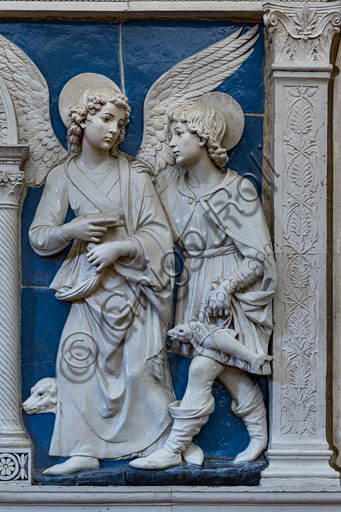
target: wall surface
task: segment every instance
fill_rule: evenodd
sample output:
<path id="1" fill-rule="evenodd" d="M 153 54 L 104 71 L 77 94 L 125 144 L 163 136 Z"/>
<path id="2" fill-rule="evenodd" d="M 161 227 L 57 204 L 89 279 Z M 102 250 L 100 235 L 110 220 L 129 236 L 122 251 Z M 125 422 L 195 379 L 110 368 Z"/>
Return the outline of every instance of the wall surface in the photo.
<path id="1" fill-rule="evenodd" d="M 121 149 L 132 155 L 136 154 L 142 137 L 143 121 L 143 101 L 150 87 L 159 76 L 183 59 L 229 35 L 241 26 L 249 28 L 253 25 L 224 22 L 184 21 L 128 21 L 120 23 L 82 22 L 22 22 L 2 21 L 0 25 L 0 33 L 19 46 L 36 64 L 45 77 L 50 90 L 52 123 L 58 137 L 65 146 L 66 140 L 66 131 L 59 117 L 58 108 L 58 97 L 63 86 L 73 76 L 83 72 L 97 72 L 108 76 L 124 89 L 132 107 L 132 115 L 125 142 L 121 145 Z M 30 389 L 39 379 L 55 376 L 55 360 L 61 332 L 69 311 L 68 304 L 57 301 L 48 287 L 67 251 L 52 258 L 42 258 L 36 255 L 29 246 L 27 233 L 43 189 L 29 189 L 23 207 L 22 222 L 22 396 L 25 400 L 29 395 Z M 259 30 L 260 37 L 251 56 L 232 77 L 225 81 L 218 90 L 228 93 L 238 101 L 246 114 L 244 135 L 236 149 L 231 152 L 229 166 L 241 174 L 254 173 L 256 185 L 261 192 L 261 172 L 263 133 L 264 95 L 264 46 L 262 26 Z M 217 382 L 214 388 L 216 410 L 197 438 L 206 455 L 228 456 L 233 457 L 247 446 L 249 437 L 242 422 L 230 412 L 231 400 L 226 390 Z M 54 421 L 53 414 L 30 416 L 23 414 L 25 427 L 34 444 L 35 467 L 46 467 L 56 462 L 56 458 L 49 458 L 48 452 Z M 188 359 L 171 355 L 170 361 L 175 391 L 178 398 L 182 397 L 187 380 Z M 107 466 L 118 464 L 113 462 L 103 462 Z M 266 383 L 263 379 L 262 387 L 265 392 Z"/>

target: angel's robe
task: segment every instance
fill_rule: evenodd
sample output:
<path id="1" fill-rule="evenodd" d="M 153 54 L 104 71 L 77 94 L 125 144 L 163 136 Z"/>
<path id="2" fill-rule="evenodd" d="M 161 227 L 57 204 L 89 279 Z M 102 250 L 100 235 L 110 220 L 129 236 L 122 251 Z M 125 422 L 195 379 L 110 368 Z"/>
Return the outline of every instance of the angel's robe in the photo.
<path id="1" fill-rule="evenodd" d="M 172 312 L 172 287 L 170 278 L 162 270 L 162 255 L 171 254 L 173 245 L 169 227 L 150 177 L 142 165 L 121 155 L 110 171 L 85 174 L 77 167 L 72 159 L 50 171 L 29 235 L 32 247 L 40 256 L 51 256 L 61 251 L 68 244 L 60 237 L 60 226 L 64 224 L 70 206 L 76 216 L 101 212 L 117 212 L 124 220 L 124 226 L 109 228 L 101 242 L 130 238 L 136 249 L 135 259 L 121 258 L 100 273 L 87 260 L 87 242 L 76 240 L 67 258 L 51 285 L 59 299 L 73 302 L 70 312 L 61 337 L 56 366 L 59 400 L 50 452 L 51 456 L 66 456 L 85 455 L 103 459 L 116 459 L 148 454 L 163 444 L 171 420 L 167 407 L 174 399 L 167 357 L 164 351 L 167 330 Z"/>
<path id="2" fill-rule="evenodd" d="M 205 301 L 211 291 L 212 281 L 218 278 L 227 279 L 246 258 L 252 269 L 254 263 L 262 265 L 262 276 L 257 281 L 232 295 L 231 312 L 231 334 L 252 351 L 257 354 L 267 354 L 269 340 L 272 330 L 272 303 L 276 282 L 276 270 L 269 232 L 264 213 L 256 191 L 250 181 L 241 177 L 235 172 L 228 169 L 222 180 L 201 196 L 197 195 L 200 190 L 190 186 L 185 173 L 181 174 L 160 194 L 174 235 L 174 239 L 184 251 L 185 260 L 180 278 L 177 299 L 175 325 L 200 320 L 200 312 L 205 310 Z M 247 371 L 253 371 L 250 364 L 220 351 L 182 343 L 173 347 L 176 352 L 193 357 L 199 353 L 212 358 L 223 364 L 234 366 Z M 270 373 L 270 366 L 267 362 L 260 370 L 261 375 Z M 212 318 L 211 322 L 223 325 L 223 320 Z"/>

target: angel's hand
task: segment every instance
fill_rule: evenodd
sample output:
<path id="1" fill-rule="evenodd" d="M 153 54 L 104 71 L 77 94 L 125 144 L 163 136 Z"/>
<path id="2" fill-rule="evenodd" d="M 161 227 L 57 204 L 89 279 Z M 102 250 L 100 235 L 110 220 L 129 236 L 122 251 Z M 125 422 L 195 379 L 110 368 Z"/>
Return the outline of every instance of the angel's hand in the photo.
<path id="1" fill-rule="evenodd" d="M 228 316 L 230 310 L 231 304 L 231 298 L 232 296 L 229 290 L 222 283 L 213 290 L 211 292 L 208 296 L 205 303 L 206 311 L 209 316 L 220 317 L 224 316 Z"/>
<path id="2" fill-rule="evenodd" d="M 114 242 L 107 242 L 99 245 L 90 250 L 87 254 L 88 261 L 93 265 L 97 267 L 97 271 L 100 271 L 112 264 L 119 258 L 123 256 L 128 256 L 130 251 L 130 243 L 126 241 L 116 241 Z"/>
<path id="3" fill-rule="evenodd" d="M 106 233 L 108 226 L 112 225 L 112 219 L 100 217 L 96 218 L 90 218 L 85 215 L 82 215 L 63 225 L 61 228 L 60 234 L 62 238 L 67 241 L 71 241 L 73 239 L 77 239 L 90 242 L 99 243 L 102 237 Z"/>

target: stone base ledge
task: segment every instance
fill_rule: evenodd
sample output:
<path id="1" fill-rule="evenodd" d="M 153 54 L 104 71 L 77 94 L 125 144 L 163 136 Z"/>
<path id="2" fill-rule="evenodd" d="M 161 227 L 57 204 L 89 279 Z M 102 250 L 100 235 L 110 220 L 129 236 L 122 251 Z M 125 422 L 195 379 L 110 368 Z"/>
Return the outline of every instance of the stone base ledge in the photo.
<path id="1" fill-rule="evenodd" d="M 232 459 L 223 457 L 215 458 L 206 458 L 202 466 L 197 466 L 186 463 L 166 469 L 153 471 L 133 468 L 126 464 L 111 468 L 102 468 L 97 470 L 81 471 L 73 474 L 56 476 L 43 474 L 43 470 L 34 470 L 33 484 L 40 486 L 91 486 L 120 486 L 124 487 L 131 486 L 169 486 L 192 486 L 199 487 L 204 485 L 208 487 L 217 486 L 229 487 L 233 486 L 237 487 L 244 486 L 254 487 L 259 485 L 261 471 L 268 465 L 261 455 L 256 461 L 235 464 Z"/>
<path id="2" fill-rule="evenodd" d="M 19 483 L 15 489 L 0 485 L 0 512 L 33 512 L 51 511 L 53 506 L 53 512 L 83 512 L 88 510 L 92 512 L 126 512 L 130 511 L 145 512 L 152 510 L 156 512 L 221 512 L 225 511 L 232 512 L 328 512 L 340 510 L 341 506 L 341 489 L 326 487 L 293 487 L 289 488 L 279 487 L 266 490 L 262 488 L 238 487 L 231 488 L 221 487 L 121 487 L 111 487 L 103 489 L 91 487 L 41 487 L 21 488 Z"/>
<path id="3" fill-rule="evenodd" d="M 308 449 L 296 450 L 284 449 L 280 450 L 270 449 L 267 454 L 269 465 L 262 473 L 261 485 L 274 487 L 283 486 L 291 486 L 292 482 L 297 485 L 304 486 L 310 486 L 315 484 L 319 486 L 340 486 L 340 473 L 330 466 L 329 461 L 334 451 L 319 449 Z"/>

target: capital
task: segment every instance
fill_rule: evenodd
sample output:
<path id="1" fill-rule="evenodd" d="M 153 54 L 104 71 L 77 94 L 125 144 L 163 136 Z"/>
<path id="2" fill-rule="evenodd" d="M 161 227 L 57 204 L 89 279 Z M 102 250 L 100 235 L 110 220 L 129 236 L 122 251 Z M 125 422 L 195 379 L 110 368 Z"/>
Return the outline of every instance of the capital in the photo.
<path id="1" fill-rule="evenodd" d="M 304 70 L 330 70 L 330 49 L 334 34 L 340 31 L 341 19 L 341 2 L 295 2 L 275 1 L 264 1 L 263 5 L 264 11 L 264 22 L 269 32 L 269 37 L 272 47 L 272 61 L 275 65 L 282 64 L 284 69 L 297 68 L 297 64 Z"/>
<path id="2" fill-rule="evenodd" d="M 21 170 L 21 167 L 28 154 L 28 147 L 20 145 L 4 145 L 0 147 L 0 208 L 18 208 L 20 196 L 24 183 L 24 174 Z"/>

